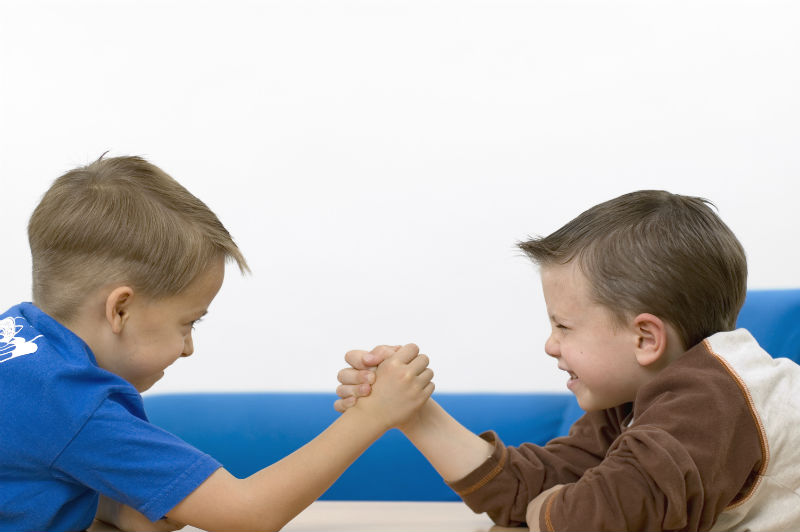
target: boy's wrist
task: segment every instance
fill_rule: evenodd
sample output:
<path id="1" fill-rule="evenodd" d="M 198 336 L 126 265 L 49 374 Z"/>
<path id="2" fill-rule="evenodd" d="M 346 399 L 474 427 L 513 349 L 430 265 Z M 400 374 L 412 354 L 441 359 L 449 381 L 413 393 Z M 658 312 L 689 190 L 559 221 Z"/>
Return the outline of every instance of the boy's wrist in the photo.
<path id="1" fill-rule="evenodd" d="M 412 438 L 415 433 L 426 430 L 433 422 L 437 412 L 437 405 L 433 399 L 429 399 L 414 415 L 405 422 L 397 427 L 402 432 L 410 439 Z"/>
<path id="2" fill-rule="evenodd" d="M 382 414 L 379 409 L 370 408 L 368 402 L 367 398 L 361 398 L 357 403 L 342 414 L 343 417 L 347 416 L 358 424 L 358 426 L 369 432 L 374 432 L 380 435 L 392 428 L 394 428 L 393 424 L 386 415 Z"/>

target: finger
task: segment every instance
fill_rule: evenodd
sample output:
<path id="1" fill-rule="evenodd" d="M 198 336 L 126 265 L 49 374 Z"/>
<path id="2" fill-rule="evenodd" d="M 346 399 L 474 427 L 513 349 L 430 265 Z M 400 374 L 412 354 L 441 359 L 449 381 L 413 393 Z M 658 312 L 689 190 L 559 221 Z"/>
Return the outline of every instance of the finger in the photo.
<path id="1" fill-rule="evenodd" d="M 434 376 L 434 372 L 430 368 L 426 368 L 422 373 L 417 376 L 417 378 L 418 382 L 423 383 L 432 381 L 432 380 Z"/>
<path id="2" fill-rule="evenodd" d="M 349 351 L 345 356 L 345 360 L 353 368 L 361 370 L 372 370 L 395 352 L 387 346 L 378 346 L 377 352 L 368 352 L 361 350 L 357 350 Z"/>
<path id="3" fill-rule="evenodd" d="M 337 375 L 337 379 L 341 384 L 348 385 L 369 384 L 373 384 L 375 380 L 375 375 L 373 369 L 363 370 L 358 370 L 354 368 L 343 368 Z"/>
<path id="4" fill-rule="evenodd" d="M 345 409 L 342 404 L 343 400 L 339 399 L 334 402 L 333 406 L 336 411 L 340 413 L 344 413 Z"/>
<path id="5" fill-rule="evenodd" d="M 419 348 L 415 344 L 411 343 L 407 344 L 396 351 L 394 355 L 400 362 L 407 364 L 416 357 L 419 353 Z"/>
<path id="6" fill-rule="evenodd" d="M 341 413 L 343 413 L 348 409 L 356 404 L 357 398 L 354 396 L 350 396 L 346 398 L 338 399 L 334 402 L 334 409 Z"/>
<path id="7" fill-rule="evenodd" d="M 427 384 L 425 388 L 423 388 L 423 393 L 426 398 L 430 398 L 433 393 L 435 389 L 435 385 L 432 381 Z"/>
<path id="8" fill-rule="evenodd" d="M 402 347 L 398 345 L 391 346 L 387 345 L 378 345 L 369 352 L 376 357 L 375 359 L 376 365 L 393 355 Z M 373 360 L 372 358 L 369 359 Z"/>
<path id="9" fill-rule="evenodd" d="M 369 354 L 370 360 L 375 356 L 364 350 L 350 350 L 345 355 L 345 361 L 353 368 L 360 370 L 365 370 L 369 366 L 378 364 L 365 364 L 364 357 Z"/>
<path id="10" fill-rule="evenodd" d="M 356 385 L 360 383 L 361 379 L 359 374 L 360 370 L 355 369 L 351 367 L 340 370 L 337 375 L 337 379 L 341 384 L 346 385 Z"/>
<path id="11" fill-rule="evenodd" d="M 362 363 L 369 369 L 373 369 L 385 360 L 395 354 L 395 353 L 400 346 L 378 345 L 374 349 L 362 357 Z"/>
<path id="12" fill-rule="evenodd" d="M 341 398 L 354 397 L 364 397 L 370 395 L 371 391 L 371 386 L 368 384 L 361 384 L 357 385 L 341 385 L 337 387 L 336 392 L 337 396 Z"/>
<path id="13" fill-rule="evenodd" d="M 424 371 L 429 365 L 429 357 L 424 354 L 420 354 L 410 362 L 408 364 L 409 369 L 415 374 L 418 375 Z"/>

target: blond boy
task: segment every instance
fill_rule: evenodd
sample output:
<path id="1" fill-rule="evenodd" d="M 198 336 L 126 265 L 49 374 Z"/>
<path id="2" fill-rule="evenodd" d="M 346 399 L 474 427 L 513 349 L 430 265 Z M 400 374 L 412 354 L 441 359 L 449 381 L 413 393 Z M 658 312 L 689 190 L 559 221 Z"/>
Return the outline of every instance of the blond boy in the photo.
<path id="1" fill-rule="evenodd" d="M 567 436 L 540 446 L 506 447 L 492 431 L 479 437 L 464 428 L 431 399 L 402 429 L 473 511 L 486 512 L 500 525 L 528 524 L 531 530 L 800 530 L 800 367 L 787 359 L 774 359 L 761 349 L 747 330 L 733 330 L 746 293 L 746 260 L 741 244 L 704 200 L 660 191 L 636 191 L 594 206 L 551 235 L 519 244 L 540 268 L 543 293 L 552 330 L 544 349 L 569 376 L 567 385 L 587 414 L 575 423 Z M 354 350 L 345 356 L 353 368 L 341 371 L 337 409 L 344 411 L 368 394 L 374 377 L 368 370 L 395 351 L 383 345 L 370 353 Z"/>
<path id="2" fill-rule="evenodd" d="M 140 395 L 162 377 L 165 369 L 178 359 L 193 354 L 192 327 L 207 311 L 223 282 L 225 262 L 231 260 L 246 272 L 246 261 L 222 224 L 209 208 L 159 168 L 136 156 L 102 159 L 57 178 L 30 218 L 29 236 L 33 260 L 33 302 L 16 305 L 0 316 L 0 404 L 4 405 L 0 427 L 0 530 L 84 530 L 96 517 L 125 530 L 172 530 L 186 523 L 207 530 L 277 530 L 323 493 L 359 454 L 389 428 L 399 424 L 424 403 L 434 389 L 426 357 L 409 343 L 377 371 L 381 382 L 375 386 L 371 398 L 338 419 L 314 440 L 284 459 L 242 480 L 231 476 L 216 460 L 147 422 Z"/>

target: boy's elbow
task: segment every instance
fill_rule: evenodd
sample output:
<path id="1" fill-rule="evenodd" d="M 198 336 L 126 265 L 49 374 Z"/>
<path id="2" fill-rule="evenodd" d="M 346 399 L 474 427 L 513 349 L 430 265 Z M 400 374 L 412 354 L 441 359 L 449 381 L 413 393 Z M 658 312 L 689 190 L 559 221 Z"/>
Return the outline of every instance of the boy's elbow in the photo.
<path id="1" fill-rule="evenodd" d="M 493 514 L 487 511 L 487 514 L 495 525 L 499 527 L 506 528 L 513 528 L 527 526 L 526 520 L 520 520 L 512 519 L 508 513 L 509 512 L 499 512 L 499 511 Z"/>
<path id="2" fill-rule="evenodd" d="M 264 503 L 263 497 L 259 498 L 246 479 L 238 479 L 221 467 L 167 514 L 169 518 L 208 531 L 241 532 L 274 531 L 281 530 L 293 516 L 285 516 L 283 511 L 278 511 L 270 505 Z"/>
<path id="3" fill-rule="evenodd" d="M 223 526 L 219 532 L 276 532 L 281 530 L 294 518 L 294 514 L 288 514 L 284 508 L 276 508 L 271 504 L 265 504 L 264 500 L 255 496 L 253 492 L 246 489 L 239 501 L 240 505 L 235 515 L 229 515 L 232 521 L 229 526 Z"/>

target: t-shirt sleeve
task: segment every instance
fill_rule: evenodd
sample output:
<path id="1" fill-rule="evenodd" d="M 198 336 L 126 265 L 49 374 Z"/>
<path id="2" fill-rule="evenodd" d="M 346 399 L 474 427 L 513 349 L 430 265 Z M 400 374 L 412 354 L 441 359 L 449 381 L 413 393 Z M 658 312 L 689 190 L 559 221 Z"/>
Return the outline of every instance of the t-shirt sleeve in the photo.
<path id="1" fill-rule="evenodd" d="M 112 398 L 107 398 L 99 406 L 75 436 L 53 462 L 52 469 L 56 474 L 83 485 L 134 508 L 153 521 L 160 519 L 200 485 L 221 466 L 218 461 L 177 437 L 138 417 Z"/>

